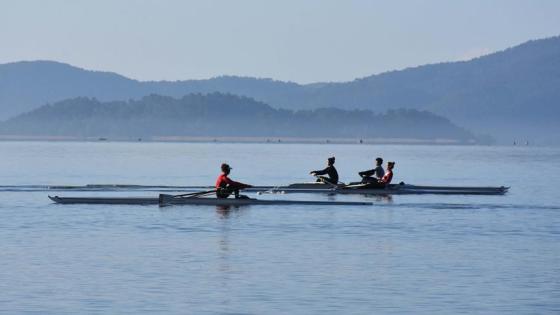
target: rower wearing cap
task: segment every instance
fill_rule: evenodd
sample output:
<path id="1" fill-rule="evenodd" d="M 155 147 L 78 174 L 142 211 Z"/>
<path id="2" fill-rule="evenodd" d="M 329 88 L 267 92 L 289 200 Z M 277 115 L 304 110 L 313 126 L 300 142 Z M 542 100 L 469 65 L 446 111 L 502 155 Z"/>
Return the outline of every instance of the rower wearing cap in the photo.
<path id="1" fill-rule="evenodd" d="M 228 164 L 224 163 L 221 166 L 222 174 L 218 177 L 215 185 L 216 189 L 216 196 L 219 198 L 226 198 L 234 192 L 235 198 L 240 198 L 239 191 L 241 189 L 253 187 L 253 186 L 231 180 L 228 176 L 232 168 Z"/>
<path id="2" fill-rule="evenodd" d="M 359 174 L 362 178 L 362 183 L 373 183 L 377 182 L 383 178 L 385 174 L 385 171 L 382 166 L 383 162 L 383 158 L 378 157 L 374 160 L 376 160 L 376 167 L 373 169 L 365 171 L 359 172 Z"/>
<path id="3" fill-rule="evenodd" d="M 336 169 L 334 166 L 335 161 L 335 157 L 330 157 L 327 161 L 327 166 L 325 169 L 321 170 L 312 171 L 309 173 L 318 177 L 317 181 L 320 182 L 327 182 L 332 184 L 337 185 L 339 177 Z M 319 175 L 328 175 L 328 177 L 322 176 Z"/>

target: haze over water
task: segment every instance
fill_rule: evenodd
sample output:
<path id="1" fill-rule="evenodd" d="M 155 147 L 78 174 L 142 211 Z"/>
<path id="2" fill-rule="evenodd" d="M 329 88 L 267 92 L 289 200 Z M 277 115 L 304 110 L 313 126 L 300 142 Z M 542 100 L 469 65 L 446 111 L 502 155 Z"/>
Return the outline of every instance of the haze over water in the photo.
<path id="1" fill-rule="evenodd" d="M 560 313 L 560 204 L 557 199 L 560 182 L 560 148 L 536 147 L 356 145 L 178 143 L 0 142 L 0 249 L 0 313 L 48 313 L 52 314 L 103 313 L 249 314 L 278 313 L 303 314 L 556 314 Z M 324 167 L 327 156 L 335 155 L 342 182 L 355 181 L 357 172 L 371 167 L 376 156 L 396 161 L 394 181 L 430 185 L 512 186 L 506 196 L 394 196 L 390 199 L 360 196 L 290 195 L 262 195 L 257 198 L 317 200 L 368 200 L 374 202 L 373 207 L 275 206 L 250 206 L 225 211 L 210 207 L 181 206 L 162 208 L 155 206 L 54 205 L 46 195 L 155 195 L 155 192 L 71 192 L 19 191 L 5 186 L 111 184 L 174 185 L 212 185 L 223 161 L 233 166 L 233 179 L 260 185 L 279 185 L 312 180 L 307 172 Z"/>

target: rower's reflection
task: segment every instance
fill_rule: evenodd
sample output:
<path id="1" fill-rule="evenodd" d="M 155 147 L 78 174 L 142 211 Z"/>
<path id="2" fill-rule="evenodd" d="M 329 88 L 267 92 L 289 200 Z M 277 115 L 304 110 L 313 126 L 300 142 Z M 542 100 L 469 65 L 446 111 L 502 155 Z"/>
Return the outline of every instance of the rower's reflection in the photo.
<path id="1" fill-rule="evenodd" d="M 365 199 L 366 197 L 368 201 L 373 200 L 376 202 L 387 203 L 391 204 L 392 202 L 393 204 L 393 195 L 389 194 L 383 194 L 385 195 L 379 194 L 372 194 L 368 195 L 364 195 Z"/>
<path id="2" fill-rule="evenodd" d="M 241 210 L 242 210 L 240 206 L 235 206 L 227 205 L 225 206 L 216 206 L 216 212 L 222 220 L 223 219 L 228 219 L 233 214 L 238 214 L 242 212 Z"/>
<path id="3" fill-rule="evenodd" d="M 227 291 L 231 289 L 232 266 L 231 265 L 231 249 L 230 242 L 231 220 L 219 220 L 219 236 L 217 240 L 217 250 L 216 254 L 218 258 L 217 261 L 217 271 L 220 276 L 219 279 L 221 288 Z M 231 210 L 229 206 L 216 206 L 216 210 L 219 215 L 220 219 L 229 217 Z M 229 295 L 224 295 L 219 303 L 226 304 L 231 302 Z"/>
<path id="4" fill-rule="evenodd" d="M 393 201 L 393 196 L 390 194 L 386 194 L 388 195 L 377 195 L 375 199 L 380 202 L 392 203 Z"/>
<path id="5" fill-rule="evenodd" d="M 231 241 L 232 235 L 235 231 L 235 223 L 232 219 L 232 215 L 238 215 L 242 213 L 242 209 L 247 207 L 233 206 L 216 206 L 216 212 L 218 215 L 218 230 L 219 234 L 217 240 L 217 249 L 216 253 L 217 257 L 216 263 L 217 271 L 219 275 L 220 287 L 225 292 L 231 292 L 233 283 L 232 279 L 236 277 L 234 265 L 232 258 L 239 250 L 234 242 Z M 230 294 L 224 294 L 219 297 L 219 303 L 226 305 L 232 302 L 232 298 Z"/>

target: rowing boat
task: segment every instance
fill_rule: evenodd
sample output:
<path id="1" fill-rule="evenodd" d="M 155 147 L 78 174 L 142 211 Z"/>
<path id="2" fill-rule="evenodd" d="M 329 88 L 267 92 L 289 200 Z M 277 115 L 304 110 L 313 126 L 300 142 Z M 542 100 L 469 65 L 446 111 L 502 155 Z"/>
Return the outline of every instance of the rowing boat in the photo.
<path id="1" fill-rule="evenodd" d="M 405 184 L 392 184 L 382 188 L 368 188 L 361 185 L 340 185 L 336 187 L 321 183 L 311 182 L 313 183 L 297 183 L 285 186 L 258 186 L 246 189 L 245 192 L 290 193 L 317 193 L 340 194 L 384 195 L 401 194 L 420 194 L 461 195 L 502 195 L 508 192 L 509 187 L 500 186 L 496 187 L 472 186 L 424 186 Z M 162 185 L 158 186 L 136 185 L 85 185 L 83 186 L 59 186 L 33 187 L 32 191 L 142 191 L 167 192 L 176 191 L 192 191 L 207 190 L 213 188 L 209 186 L 168 186 Z M 11 187 L 10 185 L 9 190 L 26 191 L 28 187 Z"/>
<path id="2" fill-rule="evenodd" d="M 462 187 L 454 186 L 420 186 L 401 183 L 402 184 L 393 184 L 378 188 L 369 188 L 361 184 L 353 185 L 341 185 L 336 187 L 321 183 L 300 183 L 282 187 L 275 187 L 265 190 L 259 187 L 248 189 L 248 191 L 260 191 L 292 193 L 313 193 L 346 194 L 381 195 L 404 194 L 429 194 L 452 195 L 502 195 L 508 192 L 509 187 L 499 186 L 501 187 L 486 187 L 466 186 Z"/>
<path id="3" fill-rule="evenodd" d="M 454 190 L 485 191 L 507 190 L 510 187 L 498 186 L 425 186 L 406 184 L 403 182 L 398 184 L 391 184 L 386 187 L 388 189 L 402 189 L 415 190 L 413 189 L 422 190 L 447 190 L 451 191 Z M 297 183 L 286 186 L 284 188 L 303 189 L 331 189 L 334 187 L 332 185 L 326 184 L 319 182 L 309 182 L 305 183 Z M 365 189 L 363 184 L 355 184 L 343 185 L 344 184 L 337 186 L 337 188 L 344 189 Z"/>
<path id="4" fill-rule="evenodd" d="M 311 201 L 289 200 L 265 200 L 250 198 L 235 199 L 233 198 L 225 198 L 221 199 L 217 198 L 175 198 L 170 195 L 162 195 L 165 196 L 162 203 L 159 198 L 155 197 L 70 197 L 48 196 L 53 202 L 61 204 L 110 204 L 143 205 L 163 204 L 166 205 L 202 205 L 225 206 L 260 205 L 332 205 L 341 206 L 372 205 L 371 202 L 332 201 Z"/>

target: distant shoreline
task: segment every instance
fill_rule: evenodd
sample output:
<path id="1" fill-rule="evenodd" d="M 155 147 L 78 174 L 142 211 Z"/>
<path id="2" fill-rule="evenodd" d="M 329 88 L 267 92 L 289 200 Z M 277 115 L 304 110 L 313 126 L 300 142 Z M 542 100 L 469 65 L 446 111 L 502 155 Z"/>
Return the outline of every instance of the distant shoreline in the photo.
<path id="1" fill-rule="evenodd" d="M 35 136 L 13 135 L 0 135 L 0 141 L 18 141 L 75 142 L 174 142 L 197 143 L 291 143 L 314 144 L 389 144 L 416 145 L 420 144 L 439 145 L 477 145 L 482 143 L 460 141 L 452 139 L 415 139 L 393 138 L 335 138 L 287 137 L 213 137 L 191 136 L 140 137 L 136 138 L 126 137 L 84 137 L 62 136 Z"/>

